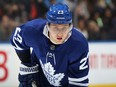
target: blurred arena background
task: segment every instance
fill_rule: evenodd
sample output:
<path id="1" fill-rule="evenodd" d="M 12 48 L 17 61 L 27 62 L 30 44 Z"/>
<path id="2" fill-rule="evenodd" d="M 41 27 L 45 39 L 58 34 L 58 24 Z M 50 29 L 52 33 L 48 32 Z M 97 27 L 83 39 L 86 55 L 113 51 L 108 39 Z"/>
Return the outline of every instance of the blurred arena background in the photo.
<path id="1" fill-rule="evenodd" d="M 15 27 L 35 18 L 45 18 L 47 12 L 51 4 L 59 2 L 62 2 L 68 4 L 73 14 L 73 20 L 74 26 L 80 30 L 87 39 L 89 41 L 90 53 L 90 71 L 89 75 L 90 79 L 90 87 L 116 87 L 116 1 L 114 0 L 0 0 L 0 87 L 18 87 L 18 65 L 20 62 L 17 57 L 12 46 L 10 45 L 9 40 L 11 34 Z"/>

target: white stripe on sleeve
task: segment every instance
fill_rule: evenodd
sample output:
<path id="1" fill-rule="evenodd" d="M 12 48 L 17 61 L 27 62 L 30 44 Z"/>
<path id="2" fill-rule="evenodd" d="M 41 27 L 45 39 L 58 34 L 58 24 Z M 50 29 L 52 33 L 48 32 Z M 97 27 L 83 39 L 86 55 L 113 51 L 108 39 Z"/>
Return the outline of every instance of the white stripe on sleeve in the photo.
<path id="1" fill-rule="evenodd" d="M 70 81 L 69 80 L 69 84 L 81 86 L 88 86 L 88 83 L 78 83 Z"/>
<path id="2" fill-rule="evenodd" d="M 88 75 L 80 78 L 71 78 L 69 77 L 68 79 L 69 81 L 80 82 L 85 80 L 88 79 Z"/>

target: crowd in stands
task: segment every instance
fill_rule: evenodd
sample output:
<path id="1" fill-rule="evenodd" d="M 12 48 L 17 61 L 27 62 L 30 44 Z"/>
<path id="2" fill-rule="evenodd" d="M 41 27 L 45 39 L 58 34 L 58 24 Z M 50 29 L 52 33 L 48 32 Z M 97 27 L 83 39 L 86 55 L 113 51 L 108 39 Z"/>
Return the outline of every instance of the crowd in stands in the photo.
<path id="1" fill-rule="evenodd" d="M 0 0 L 0 42 L 9 42 L 9 39 L 11 34 L 15 27 L 20 25 L 30 20 L 37 18 L 45 18 L 46 13 L 51 5 L 54 3 L 59 2 L 63 2 L 68 4 L 73 13 L 73 22 L 75 27 L 78 28 L 89 41 L 106 40 L 116 40 L 116 6 L 115 0 Z"/>
<path id="2" fill-rule="evenodd" d="M 96 40 L 116 40 L 116 7 L 115 7 L 116 5 L 115 0 L 80 0 L 80 1 L 77 6 L 76 10 L 78 18 L 77 21 L 77 25 L 79 26 L 77 26 L 82 32 L 88 40 L 93 40 L 91 41 Z"/>

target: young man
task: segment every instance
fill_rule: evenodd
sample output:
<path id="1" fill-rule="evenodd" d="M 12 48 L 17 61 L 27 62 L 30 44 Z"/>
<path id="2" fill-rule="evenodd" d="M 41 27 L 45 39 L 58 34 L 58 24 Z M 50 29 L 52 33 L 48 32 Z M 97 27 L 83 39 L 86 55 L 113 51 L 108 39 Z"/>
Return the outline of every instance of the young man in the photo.
<path id="1" fill-rule="evenodd" d="M 41 19 L 36 19 L 28 22 L 16 28 L 12 36 L 11 37 L 11 42 L 15 49 L 17 54 L 21 61 L 19 76 L 19 83 L 20 81 L 19 87 L 87 87 L 88 85 L 88 73 L 89 69 L 88 60 L 88 44 L 86 40 L 82 34 L 76 29 L 73 27 L 72 20 L 72 16 L 70 11 L 67 5 L 59 3 L 60 4 L 54 4 L 47 13 L 46 17 L 48 21 Z"/>

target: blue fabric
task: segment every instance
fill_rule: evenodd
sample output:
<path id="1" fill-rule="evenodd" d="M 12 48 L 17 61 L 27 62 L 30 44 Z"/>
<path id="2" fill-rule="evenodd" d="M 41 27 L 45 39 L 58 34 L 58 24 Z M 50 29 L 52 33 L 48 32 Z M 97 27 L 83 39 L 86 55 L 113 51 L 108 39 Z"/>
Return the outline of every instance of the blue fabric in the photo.
<path id="1" fill-rule="evenodd" d="M 79 82 L 80 83 L 86 87 L 86 84 L 88 84 L 88 80 L 89 82 L 87 75 L 88 75 L 89 68 L 88 59 L 88 51 L 89 53 L 88 43 L 84 36 L 77 29 L 73 27 L 72 32 L 72 34 L 68 40 L 64 43 L 60 45 L 53 45 L 55 44 L 50 43 L 49 39 L 43 34 L 43 30 L 45 25 L 47 21 L 45 20 L 40 19 L 36 19 L 28 22 L 27 23 L 20 26 L 19 25 L 20 31 L 19 30 L 18 33 L 15 30 L 16 35 L 15 36 L 20 36 L 20 39 L 15 39 L 14 38 L 14 33 L 13 36 L 12 34 L 11 41 L 12 44 L 15 48 L 15 50 L 19 53 L 23 51 L 18 49 L 16 47 L 28 50 L 30 46 L 31 47 L 33 48 L 33 53 L 37 56 L 33 57 L 30 59 L 37 61 L 32 63 L 39 64 L 39 75 L 36 79 L 38 79 L 38 85 L 40 82 L 41 87 L 52 87 L 59 86 L 61 85 L 63 87 L 80 87 L 80 85 L 70 84 L 68 78 L 73 78 L 77 79 L 77 82 L 73 82 L 78 84 L 78 78 L 85 78 L 82 81 L 80 79 Z M 19 80 L 21 82 L 26 82 L 25 84 L 32 81 L 33 75 L 32 76 L 18 76 L 20 77 Z M 54 51 L 50 49 L 52 45 L 56 46 L 55 47 Z M 17 42 L 17 47 L 15 42 Z M 36 57 L 36 60 L 34 58 Z M 13 38 L 14 40 L 13 42 Z M 32 56 L 32 54 L 30 55 Z M 23 78 L 25 77 L 25 79 Z"/>

